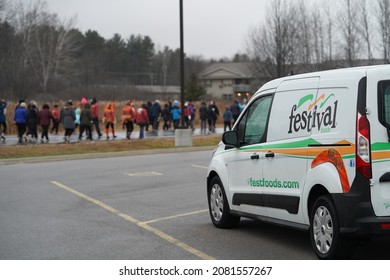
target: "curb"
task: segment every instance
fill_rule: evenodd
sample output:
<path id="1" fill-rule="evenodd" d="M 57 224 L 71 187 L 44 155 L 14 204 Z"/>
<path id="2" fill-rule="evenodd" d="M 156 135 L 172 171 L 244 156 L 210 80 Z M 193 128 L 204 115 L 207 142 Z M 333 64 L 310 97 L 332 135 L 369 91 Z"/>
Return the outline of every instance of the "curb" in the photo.
<path id="1" fill-rule="evenodd" d="M 161 149 L 140 150 L 132 151 L 125 151 L 101 153 L 98 152 L 94 153 L 77 154 L 65 155 L 48 156 L 32 157 L 20 158 L 4 159 L 0 159 L 0 165 L 10 165 L 26 163 L 34 163 L 51 162 L 71 160 L 90 159 L 95 159 L 111 157 L 135 156 L 140 155 L 161 154 L 168 153 L 193 152 L 200 151 L 210 151 L 210 155 L 215 146 L 200 146 L 198 147 L 181 147 Z"/>

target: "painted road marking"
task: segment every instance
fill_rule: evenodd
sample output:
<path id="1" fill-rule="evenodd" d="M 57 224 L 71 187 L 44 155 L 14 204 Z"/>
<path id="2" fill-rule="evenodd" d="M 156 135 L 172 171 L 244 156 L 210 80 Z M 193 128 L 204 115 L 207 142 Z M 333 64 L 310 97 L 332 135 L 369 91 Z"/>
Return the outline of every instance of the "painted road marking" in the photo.
<path id="1" fill-rule="evenodd" d="M 161 218 L 148 221 L 143 222 L 141 223 L 147 224 L 161 221 L 166 220 L 172 219 L 176 218 L 181 217 L 192 215 L 203 213 L 208 211 L 208 209 L 204 210 L 197 211 L 186 213 L 170 216 Z"/>
<path id="2" fill-rule="evenodd" d="M 160 173 L 151 171 L 152 172 L 146 172 L 130 173 L 124 173 L 124 175 L 137 177 L 141 177 L 156 176 L 161 176 L 164 174 Z"/>
<path id="3" fill-rule="evenodd" d="M 67 191 L 77 196 L 95 204 L 110 212 L 115 214 L 127 221 L 132 223 L 138 226 L 143 229 L 148 231 L 156 235 L 182 249 L 192 254 L 201 259 L 206 260 L 213 260 L 214 258 L 198 250 L 163 232 L 155 228 L 150 226 L 144 222 L 142 222 L 100 201 L 80 192 L 57 181 L 51 181 L 51 183 L 62 189 Z"/>
<path id="4" fill-rule="evenodd" d="M 196 165 L 192 165 L 192 167 L 200 168 L 204 169 L 208 169 L 208 167 L 206 166 Z"/>

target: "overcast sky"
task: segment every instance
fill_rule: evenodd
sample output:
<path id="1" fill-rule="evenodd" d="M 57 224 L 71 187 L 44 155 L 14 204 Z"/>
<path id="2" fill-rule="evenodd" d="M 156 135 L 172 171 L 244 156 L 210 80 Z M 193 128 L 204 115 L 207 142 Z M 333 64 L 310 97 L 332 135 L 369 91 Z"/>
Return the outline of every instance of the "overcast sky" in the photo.
<path id="1" fill-rule="evenodd" d="M 77 16 L 76 27 L 84 32 L 89 29 L 98 31 L 100 35 L 107 39 L 111 38 L 117 32 L 126 40 L 131 34 L 151 37 L 157 50 L 162 49 L 166 46 L 175 49 L 180 47 L 179 16 L 179 0 L 46 0 L 50 11 L 56 13 L 63 19 Z M 207 59 L 214 58 L 231 57 L 238 52 L 246 53 L 244 42 L 248 35 L 249 30 L 263 22 L 268 0 L 183 0 L 184 24 L 184 50 L 187 56 L 200 55 Z"/>

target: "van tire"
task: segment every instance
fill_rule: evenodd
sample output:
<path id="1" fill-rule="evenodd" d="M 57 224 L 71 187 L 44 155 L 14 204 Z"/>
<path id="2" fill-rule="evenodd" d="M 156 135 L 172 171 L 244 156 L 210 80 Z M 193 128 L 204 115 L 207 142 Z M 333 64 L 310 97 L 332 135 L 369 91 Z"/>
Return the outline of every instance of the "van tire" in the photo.
<path id="1" fill-rule="evenodd" d="M 315 202 L 312 209 L 310 217 L 310 234 L 311 244 L 316 254 L 319 259 L 345 259 L 350 257 L 356 247 L 356 241 L 352 239 L 347 239 L 340 234 L 340 226 L 334 204 L 329 195 L 318 197 Z"/>
<path id="2" fill-rule="evenodd" d="M 217 175 L 210 181 L 208 188 L 208 199 L 209 211 L 211 219 L 215 227 L 220 228 L 231 228 L 237 226 L 240 220 L 239 216 L 232 215 L 230 212 L 230 208 L 228 203 L 224 188 L 220 179 Z"/>

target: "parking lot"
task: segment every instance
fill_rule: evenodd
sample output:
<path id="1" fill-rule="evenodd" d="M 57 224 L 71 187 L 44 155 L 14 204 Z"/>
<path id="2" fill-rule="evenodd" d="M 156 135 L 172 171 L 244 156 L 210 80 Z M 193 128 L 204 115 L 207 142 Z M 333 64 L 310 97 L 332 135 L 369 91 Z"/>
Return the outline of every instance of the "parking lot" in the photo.
<path id="1" fill-rule="evenodd" d="M 254 260 L 258 259 L 271 260 L 305 260 L 316 259 L 311 249 L 307 233 L 274 226 L 250 220 L 243 220 L 238 228 L 230 230 L 216 229 L 211 223 L 207 209 L 206 190 L 206 173 L 211 151 L 197 151 L 127 156 L 30 163 L 22 163 L 0 166 L 0 259 L 32 259 L 45 260 L 52 259 L 75 260 L 83 259 L 102 260 L 112 259 L 117 260 L 129 259 L 138 260 L 188 260 L 211 259 L 229 260 L 240 259 Z M 378 239 L 370 242 L 367 246 L 359 248 L 353 258 L 360 259 L 387 259 L 387 253 L 382 249 L 390 246 L 390 239 Z"/>

